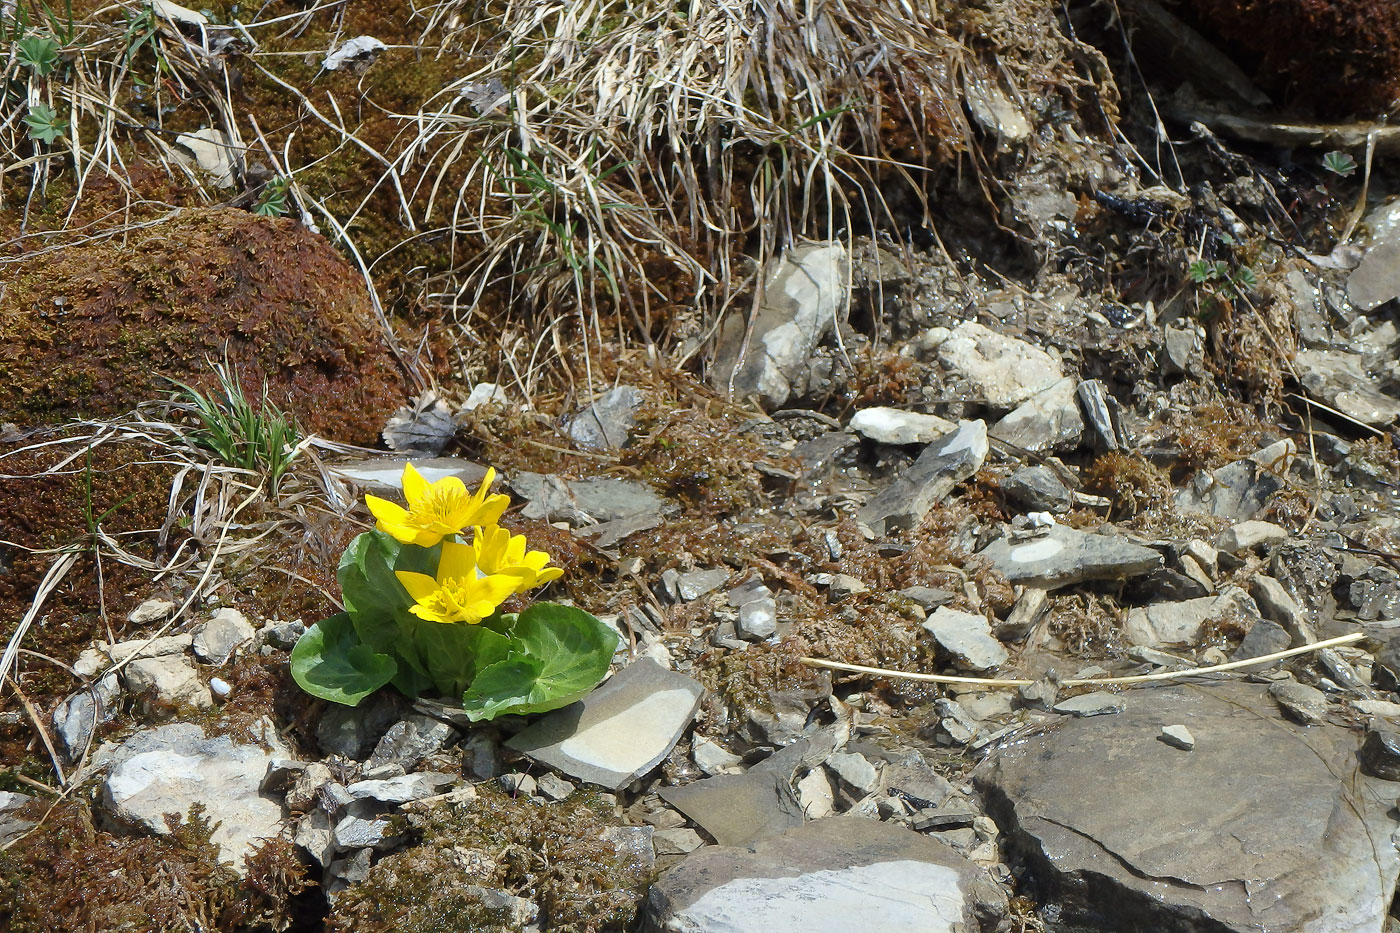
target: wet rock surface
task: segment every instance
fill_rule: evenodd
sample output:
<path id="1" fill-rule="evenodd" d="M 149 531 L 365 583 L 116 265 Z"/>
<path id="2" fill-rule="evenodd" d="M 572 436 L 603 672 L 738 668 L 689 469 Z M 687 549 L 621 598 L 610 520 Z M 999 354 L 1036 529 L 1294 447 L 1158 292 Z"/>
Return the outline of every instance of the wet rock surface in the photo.
<path id="1" fill-rule="evenodd" d="M 1280 720 L 1265 688 L 1236 682 L 1129 692 L 1125 711 L 1116 716 L 1068 720 L 998 748 L 977 774 L 977 783 L 1018 858 L 1034 870 L 1066 927 L 1111 930 L 1141 928 L 1257 930 L 1263 928 L 1361 931 L 1382 927 L 1400 863 L 1388 840 L 1398 827 L 1391 813 L 1392 786 L 1357 772 L 1358 738 L 1336 726 L 1305 727 Z M 1188 765 L 1178 749 L 1156 739 L 1163 728 L 1186 721 L 1195 740 Z M 1093 783 L 1092 796 L 1074 791 Z"/>

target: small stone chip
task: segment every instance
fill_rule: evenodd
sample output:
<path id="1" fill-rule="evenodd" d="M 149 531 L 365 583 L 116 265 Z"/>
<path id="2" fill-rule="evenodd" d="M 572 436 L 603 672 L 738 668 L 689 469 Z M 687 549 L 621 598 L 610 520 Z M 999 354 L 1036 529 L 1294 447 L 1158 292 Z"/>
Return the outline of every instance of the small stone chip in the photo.
<path id="1" fill-rule="evenodd" d="M 1160 740 L 1171 746 L 1189 751 L 1195 747 L 1195 740 L 1185 725 L 1176 724 L 1161 727 Z"/>

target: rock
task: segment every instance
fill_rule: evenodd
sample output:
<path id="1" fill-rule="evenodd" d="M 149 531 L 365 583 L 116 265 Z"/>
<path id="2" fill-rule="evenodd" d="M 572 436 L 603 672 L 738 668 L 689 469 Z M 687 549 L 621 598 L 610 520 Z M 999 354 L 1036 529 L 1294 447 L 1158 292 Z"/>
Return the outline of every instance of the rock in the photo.
<path id="1" fill-rule="evenodd" d="M 199 678 L 198 673 L 191 662 L 183 656 L 172 655 L 155 658 L 140 657 L 132 661 L 122 670 L 121 675 L 129 692 L 143 698 L 152 710 L 163 713 L 169 707 L 188 706 L 201 709 L 212 707 L 213 701 L 209 689 Z"/>
<path id="2" fill-rule="evenodd" d="M 355 760 L 362 760 L 402 713 L 403 703 L 394 693 L 382 691 L 368 697 L 357 708 L 332 704 L 327 707 L 316 725 L 316 739 L 322 750 L 328 754 L 337 754 Z"/>
<path id="3" fill-rule="evenodd" d="M 662 788 L 658 795 L 701 827 L 721 845 L 743 845 L 765 837 L 778 834 L 803 822 L 803 809 L 792 790 L 792 779 L 810 748 L 809 739 L 799 739 L 741 775 L 718 775 L 680 786 Z"/>
<path id="4" fill-rule="evenodd" d="M 749 328 L 739 315 L 728 316 L 722 329 L 710 380 L 716 389 L 740 399 L 756 395 L 770 410 L 808 392 L 809 371 L 808 360 L 820 342 L 831 332 L 837 320 L 844 317 L 849 297 L 845 246 L 834 242 L 796 247 L 774 260 L 766 271 L 762 302 Z"/>
<path id="5" fill-rule="evenodd" d="M 30 804 L 34 803 L 35 798 L 21 793 L 0 791 L 0 847 L 6 846 L 22 836 L 37 824 L 35 820 L 24 818 L 31 812 Z M 37 817 L 42 815 L 42 811 L 32 814 Z"/>
<path id="6" fill-rule="evenodd" d="M 1189 565 L 1193 565 L 1190 573 L 1163 568 L 1145 575 L 1133 585 L 1134 601 L 1156 602 L 1161 601 L 1181 601 L 1209 596 L 1214 588 L 1209 578 L 1203 578 L 1203 574 L 1190 558 L 1182 558 L 1181 563 L 1184 569 Z"/>
<path id="7" fill-rule="evenodd" d="M 289 786 L 309 767 L 310 763 L 293 759 L 277 758 L 270 760 L 259 787 L 261 791 L 276 793 L 285 793 Z"/>
<path id="8" fill-rule="evenodd" d="M 305 812 L 317 807 L 319 790 L 333 780 L 333 775 L 329 767 L 320 762 L 310 762 L 292 781 L 286 792 L 284 801 L 289 810 L 296 812 Z"/>
<path id="9" fill-rule="evenodd" d="M 981 551 L 980 555 L 1013 584 L 1024 584 L 1051 590 L 1087 580 L 1121 579 L 1154 570 L 1162 565 L 1162 557 L 1157 551 L 1127 541 L 1120 537 L 1084 533 L 1062 525 L 1053 525 L 1047 534 L 1024 541 L 1001 538 Z"/>
<path id="10" fill-rule="evenodd" d="M 1087 431 L 1092 445 L 1097 452 L 1116 451 L 1128 445 L 1127 439 L 1123 437 L 1118 415 L 1118 404 L 1099 380 L 1085 380 L 1077 386 L 1076 395 L 1084 415 Z"/>
<path id="11" fill-rule="evenodd" d="M 602 835 L 603 840 L 612 845 L 629 866 L 645 875 L 649 875 L 655 868 L 656 855 L 653 843 L 655 829 L 650 826 L 611 826 L 603 830 Z"/>
<path id="12" fill-rule="evenodd" d="M 1362 771 L 1367 774 L 1388 781 L 1400 781 L 1400 732 L 1377 727 L 1373 724 L 1368 730 L 1359 755 Z"/>
<path id="13" fill-rule="evenodd" d="M 1232 661 L 1243 660 L 1262 657 L 1286 650 L 1292 645 L 1291 635 L 1280 625 L 1266 619 L 1259 619 L 1251 625 L 1240 645 L 1231 656 Z"/>
<path id="14" fill-rule="evenodd" d="M 1278 580 L 1271 576 L 1259 574 L 1252 577 L 1250 584 L 1250 593 L 1263 617 L 1280 625 L 1289 633 L 1294 647 L 1316 641 L 1315 633 L 1303 610 Z"/>
<path id="15" fill-rule="evenodd" d="M 449 407 L 433 389 L 425 389 L 412 404 L 401 407 L 389 418 L 382 432 L 386 446 L 395 451 L 410 451 L 437 457 L 453 439 L 459 427 L 459 423 Z"/>
<path id="16" fill-rule="evenodd" d="M 965 745 L 971 744 L 981 731 L 980 725 L 964 709 L 960 704 L 953 700 L 943 698 L 936 701 L 935 706 L 938 713 L 938 740 L 940 744 Z"/>
<path id="17" fill-rule="evenodd" d="M 556 801 L 563 801 L 573 794 L 576 788 L 574 784 L 555 775 L 547 772 L 539 777 L 536 782 L 539 793 L 548 799 Z"/>
<path id="18" fill-rule="evenodd" d="M 511 489 L 528 501 L 521 513 L 523 517 L 548 521 L 566 521 L 574 525 L 586 525 L 651 517 L 658 521 L 668 508 L 668 503 L 643 482 L 605 477 L 568 481 L 556 476 L 522 472 L 511 480 Z"/>
<path id="19" fill-rule="evenodd" d="M 306 630 L 305 624 L 297 620 L 288 622 L 270 622 L 259 629 L 259 635 L 263 642 L 275 648 L 286 651 L 292 650 L 297 642 Z"/>
<path id="20" fill-rule="evenodd" d="M 1094 691 L 1057 702 L 1053 707 L 1054 712 L 1080 717 L 1088 717 L 1118 714 L 1126 709 L 1125 703 L 1119 695 L 1104 691 Z"/>
<path id="21" fill-rule="evenodd" d="M 874 792 L 879 786 L 879 770 L 864 756 L 858 753 L 837 752 L 828 757 L 825 765 L 840 781 L 843 786 L 858 796 L 864 796 Z"/>
<path id="22" fill-rule="evenodd" d="M 1289 534 L 1284 528 L 1269 522 L 1253 520 L 1238 523 L 1223 531 L 1216 542 L 1217 549 L 1234 555 L 1244 551 L 1267 546 L 1287 540 Z"/>
<path id="23" fill-rule="evenodd" d="M 6 333 L 7 375 L 0 387 L 0 412 L 17 424 L 56 423 L 78 417 L 118 415 L 171 391 L 166 376 L 207 392 L 219 390 L 210 360 L 225 360 L 242 375 L 249 397 L 256 400 L 261 377 L 266 376 L 268 399 L 297 415 L 306 433 L 366 446 L 377 442 L 383 414 L 403 402 L 403 371 L 392 354 L 361 275 L 332 244 L 291 217 L 263 217 L 241 209 L 192 209 L 173 212 L 141 239 L 101 237 L 65 246 L 60 262 L 51 254 L 18 257 L 5 276 L 10 286 L 0 297 L 0 332 Z M 39 308 L 62 308 L 62 339 L 56 339 L 56 317 L 34 313 Z"/>
<path id="24" fill-rule="evenodd" d="M 272 729 L 265 730 L 263 738 L 272 750 L 236 743 L 228 737 L 205 738 L 198 724 L 176 723 L 137 733 L 126 740 L 106 758 L 107 775 L 102 784 L 102 804 L 113 817 L 159 835 L 169 835 L 166 813 L 188 814 L 194 804 L 202 805 L 222 861 L 231 863 L 241 875 L 244 857 L 265 840 L 278 835 L 281 829 L 282 802 L 258 790 L 271 759 L 289 757 Z"/>
<path id="25" fill-rule="evenodd" d="M 401 839 L 402 834 L 389 819 L 380 817 L 373 806 L 367 801 L 357 801 L 342 818 L 336 821 L 332 831 L 336 850 L 342 852 L 366 848 L 381 850 L 393 849 Z"/>
<path id="26" fill-rule="evenodd" d="M 839 933 L 857 928 L 906 933 L 950 933 L 981 928 L 979 923 L 1005 914 L 1005 896 L 976 867 L 947 846 L 891 824 L 849 816 L 821 820 L 745 848 L 707 847 L 692 854 L 653 884 L 646 901 L 642 932 L 656 933 Z"/>
<path id="27" fill-rule="evenodd" d="M 1192 645 L 1206 622 L 1234 615 L 1242 615 L 1248 618 L 1258 617 L 1257 609 L 1247 594 L 1235 587 L 1229 587 L 1212 596 L 1178 602 L 1162 603 L 1130 609 L 1125 616 L 1124 634 L 1130 644 L 1152 648 L 1167 645 Z"/>
<path id="28" fill-rule="evenodd" d="M 912 601 L 926 611 L 931 611 L 945 604 L 955 598 L 955 594 L 948 591 L 919 585 L 915 585 L 900 590 L 898 594 Z"/>
<path id="29" fill-rule="evenodd" d="M 885 407 L 872 407 L 857 411 L 849 420 L 848 429 L 870 440 L 880 443 L 895 445 L 928 444 L 957 429 L 957 425 L 937 416 Z"/>
<path id="30" fill-rule="evenodd" d="M 1059 513 L 1070 510 L 1073 503 L 1071 492 L 1052 469 L 1041 464 L 1018 469 L 1000 485 L 1004 493 L 1030 510 L 1049 511 Z"/>
<path id="31" fill-rule="evenodd" d="M 834 811 L 835 792 L 825 767 L 818 767 L 810 770 L 796 785 L 796 793 L 803 812 L 808 820 L 823 819 Z"/>
<path id="32" fill-rule="evenodd" d="M 642 392 L 631 386 L 618 386 L 605 393 L 588 406 L 573 416 L 567 423 L 567 432 L 576 445 L 587 450 L 613 450 L 622 448 L 630 439 L 630 433 L 636 424 L 636 413 L 643 400 Z"/>
<path id="33" fill-rule="evenodd" d="M 177 605 L 173 601 L 165 599 L 148 599 L 140 604 L 128 614 L 127 618 L 130 623 L 137 625 L 145 625 L 165 620 L 172 614 Z"/>
<path id="34" fill-rule="evenodd" d="M 898 797 L 916 809 L 936 808 L 954 792 L 949 781 L 930 767 L 918 753 L 911 753 L 902 760 L 892 762 L 885 768 L 884 785 L 890 794 Z"/>
<path id="35" fill-rule="evenodd" d="M 1179 749 L 1190 751 L 1194 749 L 1196 741 L 1186 726 L 1179 724 L 1161 726 L 1159 739 L 1165 743 Z"/>
<path id="36" fill-rule="evenodd" d="M 1025 402 L 1000 420 L 988 433 L 992 438 L 1032 452 L 1044 452 L 1049 450 L 1077 446 L 1083 433 L 1084 423 L 1076 395 L 1076 380 L 1070 376 L 1054 383 Z"/>
<path id="37" fill-rule="evenodd" d="M 979 817 L 978 812 L 964 806 L 955 805 L 946 810 L 928 809 L 920 811 L 911 822 L 911 828 L 919 832 L 939 832 L 966 828 L 970 828 Z"/>
<path id="38" fill-rule="evenodd" d="M 220 666 L 229 659 L 237 648 L 254 637 L 255 630 L 242 613 L 234 608 L 221 608 L 213 613 L 210 619 L 192 631 L 193 640 L 192 645 L 194 653 L 203 661 Z"/>
<path id="39" fill-rule="evenodd" d="M 1328 705 L 1327 696 L 1315 688 L 1292 681 L 1282 681 L 1270 685 L 1269 694 L 1277 703 L 1284 714 L 1289 718 L 1302 725 L 1315 725 L 1325 721 Z"/>
<path id="40" fill-rule="evenodd" d="M 1285 479 L 1296 452 L 1296 445 L 1290 438 L 1261 449 L 1248 458 L 1228 464 L 1210 473 L 1202 471 L 1195 476 L 1187 486 L 1176 493 L 1175 500 L 1177 507 L 1187 511 L 1208 514 L 1238 522 L 1249 520 L 1263 510 L 1271 496 L 1285 487 Z"/>
<path id="41" fill-rule="evenodd" d="M 369 759 L 368 767 L 372 768 L 391 762 L 399 764 L 407 771 L 424 758 L 444 748 L 458 733 L 454 727 L 438 719 L 421 714 L 413 713 L 391 726 L 379 741 Z"/>
<path id="42" fill-rule="evenodd" d="M 100 642 L 93 648 L 83 650 L 73 666 L 75 674 L 85 677 L 91 677 L 113 665 L 138 655 L 148 658 L 153 658 L 182 655 L 191 647 L 193 639 L 189 632 L 178 635 L 164 636 L 152 639 L 137 639 L 111 644 Z"/>
<path id="43" fill-rule="evenodd" d="M 649 659 L 639 660 L 621 670 L 581 701 L 547 714 L 505 744 L 550 768 L 616 792 L 659 764 L 669 753 L 696 713 L 704 688 L 689 677 L 668 671 Z"/>
<path id="44" fill-rule="evenodd" d="M 730 752 L 711 739 L 697 734 L 693 739 L 691 755 L 697 766 L 707 775 L 714 775 L 720 773 L 730 773 L 738 769 L 742 762 L 740 757 Z"/>
<path id="45" fill-rule="evenodd" d="M 976 473 L 987 456 L 988 446 L 985 424 L 981 421 L 959 422 L 957 431 L 927 446 L 913 464 L 892 481 L 858 512 L 857 520 L 867 525 L 878 535 L 913 527 L 956 486 Z"/>
<path id="46" fill-rule="evenodd" d="M 1204 687 L 1170 686 L 1125 693 L 1126 712 L 1109 718 L 1062 720 L 1057 727 L 998 747 L 973 777 L 1013 854 L 1049 891 L 1047 908 L 1066 929 L 1258 931 L 1262 929 L 1359 932 L 1382 929 L 1400 864 L 1394 847 L 1374 844 L 1390 838 L 1398 823 L 1387 814 L 1395 795 L 1386 785 L 1353 773 L 1358 740 L 1340 726 L 1303 727 L 1280 721 L 1267 691 L 1255 684 L 1220 682 Z M 1188 722 L 1198 742 L 1189 757 L 1157 740 L 1162 723 Z"/>
<path id="47" fill-rule="evenodd" d="M 673 856 L 687 854 L 700 848 L 705 844 L 703 839 L 695 830 L 688 828 L 675 828 L 671 829 L 654 830 L 652 837 L 653 849 L 656 856 Z"/>
<path id="48" fill-rule="evenodd" d="M 682 573 L 673 569 L 663 572 L 661 580 L 665 593 L 672 602 L 690 602 L 718 589 L 728 581 L 732 574 L 727 568 L 716 568 L 697 570 Z"/>
<path id="49" fill-rule="evenodd" d="M 512 797 L 528 797 L 534 794 L 537 787 L 537 782 L 531 775 L 515 772 L 500 775 L 496 780 L 502 790 Z"/>
<path id="50" fill-rule="evenodd" d="M 762 641 L 775 636 L 777 629 L 777 607 L 772 595 L 748 601 L 740 606 L 736 625 L 739 637 L 751 641 Z"/>
<path id="51" fill-rule="evenodd" d="M 354 884 L 362 883 L 368 876 L 372 861 L 373 848 L 364 848 L 356 851 L 351 857 L 333 861 L 327 870 L 323 885 L 328 896 L 334 896 Z"/>
<path id="52" fill-rule="evenodd" d="M 468 412 L 491 407 L 503 406 L 510 403 L 509 396 L 504 387 L 495 383 L 484 382 L 475 384 L 462 406 L 462 410 Z"/>
<path id="53" fill-rule="evenodd" d="M 1199 378 L 1204 377 L 1206 373 L 1204 361 L 1205 331 L 1199 324 L 1184 318 L 1163 325 L 1163 349 L 1162 368 L 1167 373 L 1178 372 Z"/>
<path id="54" fill-rule="evenodd" d="M 74 693 L 56 707 L 52 716 L 52 722 L 63 751 L 70 764 L 79 761 L 87 749 L 98 724 L 104 724 L 115 718 L 120 691 L 117 675 L 108 673 L 98 678 L 89 686 Z"/>
<path id="55" fill-rule="evenodd" d="M 987 671 L 1006 663 L 1008 655 L 1005 649 L 993 635 L 988 621 L 984 616 L 940 607 L 922 623 L 922 627 L 932 635 L 941 647 L 967 668 L 977 672 Z"/>
<path id="56" fill-rule="evenodd" d="M 470 489 L 474 489 L 483 480 L 487 468 L 472 461 L 459 458 L 375 457 L 362 459 L 341 461 L 330 465 L 329 471 L 337 477 L 377 494 L 402 493 L 402 477 L 405 465 L 411 463 L 427 482 L 436 483 L 449 476 L 458 478 Z"/>
<path id="57" fill-rule="evenodd" d="M 297 820 L 292 839 L 293 843 L 308 852 L 316 863 L 325 869 L 333 861 L 336 849 L 329 815 L 322 808 L 309 811 Z"/>
<path id="58" fill-rule="evenodd" d="M 446 773 L 428 772 L 416 772 L 381 780 L 364 780 L 350 784 L 346 788 L 349 794 L 356 799 L 365 799 L 388 805 L 395 805 L 432 796 L 449 788 L 459 780 L 458 776 Z"/>
<path id="59" fill-rule="evenodd" d="M 387 47 L 381 40 L 369 35 L 360 35 L 345 41 L 331 51 L 322 60 L 322 68 L 326 71 L 334 71 L 344 68 L 356 74 L 362 73 Z"/>
<path id="60" fill-rule="evenodd" d="M 1374 244 L 1367 250 L 1358 266 L 1347 277 L 1347 292 L 1351 302 L 1364 311 L 1371 311 L 1390 301 L 1400 297 L 1400 239 L 1385 239 Z M 1306 371 L 1300 367 L 1299 373 Z"/>
<path id="61" fill-rule="evenodd" d="M 954 328 L 948 338 L 938 346 L 937 355 L 944 366 L 965 381 L 976 399 L 993 408 L 1012 409 L 1064 378 L 1059 359 L 1024 341 L 997 333 L 976 322 L 966 321 Z"/>

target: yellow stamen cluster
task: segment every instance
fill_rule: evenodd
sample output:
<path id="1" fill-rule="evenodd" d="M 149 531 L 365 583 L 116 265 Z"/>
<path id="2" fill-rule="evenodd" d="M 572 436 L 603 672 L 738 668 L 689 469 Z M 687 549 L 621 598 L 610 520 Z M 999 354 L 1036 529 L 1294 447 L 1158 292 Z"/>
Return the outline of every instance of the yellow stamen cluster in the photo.
<path id="1" fill-rule="evenodd" d="M 549 583 L 562 575 L 562 568 L 546 566 L 551 559 L 546 552 L 529 550 L 525 536 L 513 534 L 495 524 L 510 503 L 507 495 L 487 495 L 496 473 L 489 469 L 476 493 L 469 496 L 462 481 L 452 476 L 430 484 L 409 464 L 404 471 L 404 489 L 409 508 L 369 495 L 366 501 L 378 521 L 377 528 L 404 543 L 425 547 L 443 544 L 438 567 L 434 575 L 398 570 L 395 575 L 415 602 L 409 611 L 423 619 L 434 622 L 475 624 L 492 615 L 509 596 Z M 455 539 L 467 526 L 473 529 L 472 543 L 466 545 Z"/>

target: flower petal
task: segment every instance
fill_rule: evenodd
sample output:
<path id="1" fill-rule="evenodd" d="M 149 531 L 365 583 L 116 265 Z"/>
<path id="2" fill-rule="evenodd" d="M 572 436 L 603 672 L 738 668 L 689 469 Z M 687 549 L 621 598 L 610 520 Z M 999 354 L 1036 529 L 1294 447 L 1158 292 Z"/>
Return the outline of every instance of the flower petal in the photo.
<path id="1" fill-rule="evenodd" d="M 396 571 L 395 575 L 405 590 L 417 603 L 421 604 L 440 589 L 438 582 L 434 578 L 424 574 L 408 571 Z"/>
<path id="2" fill-rule="evenodd" d="M 416 469 L 412 463 L 406 463 L 403 471 L 402 484 L 406 499 L 411 510 L 428 494 L 431 487 L 427 481 Z"/>
<path id="3" fill-rule="evenodd" d="M 452 579 L 472 580 L 476 575 L 476 553 L 474 547 L 454 541 L 444 541 L 437 571 L 437 581 Z"/>

